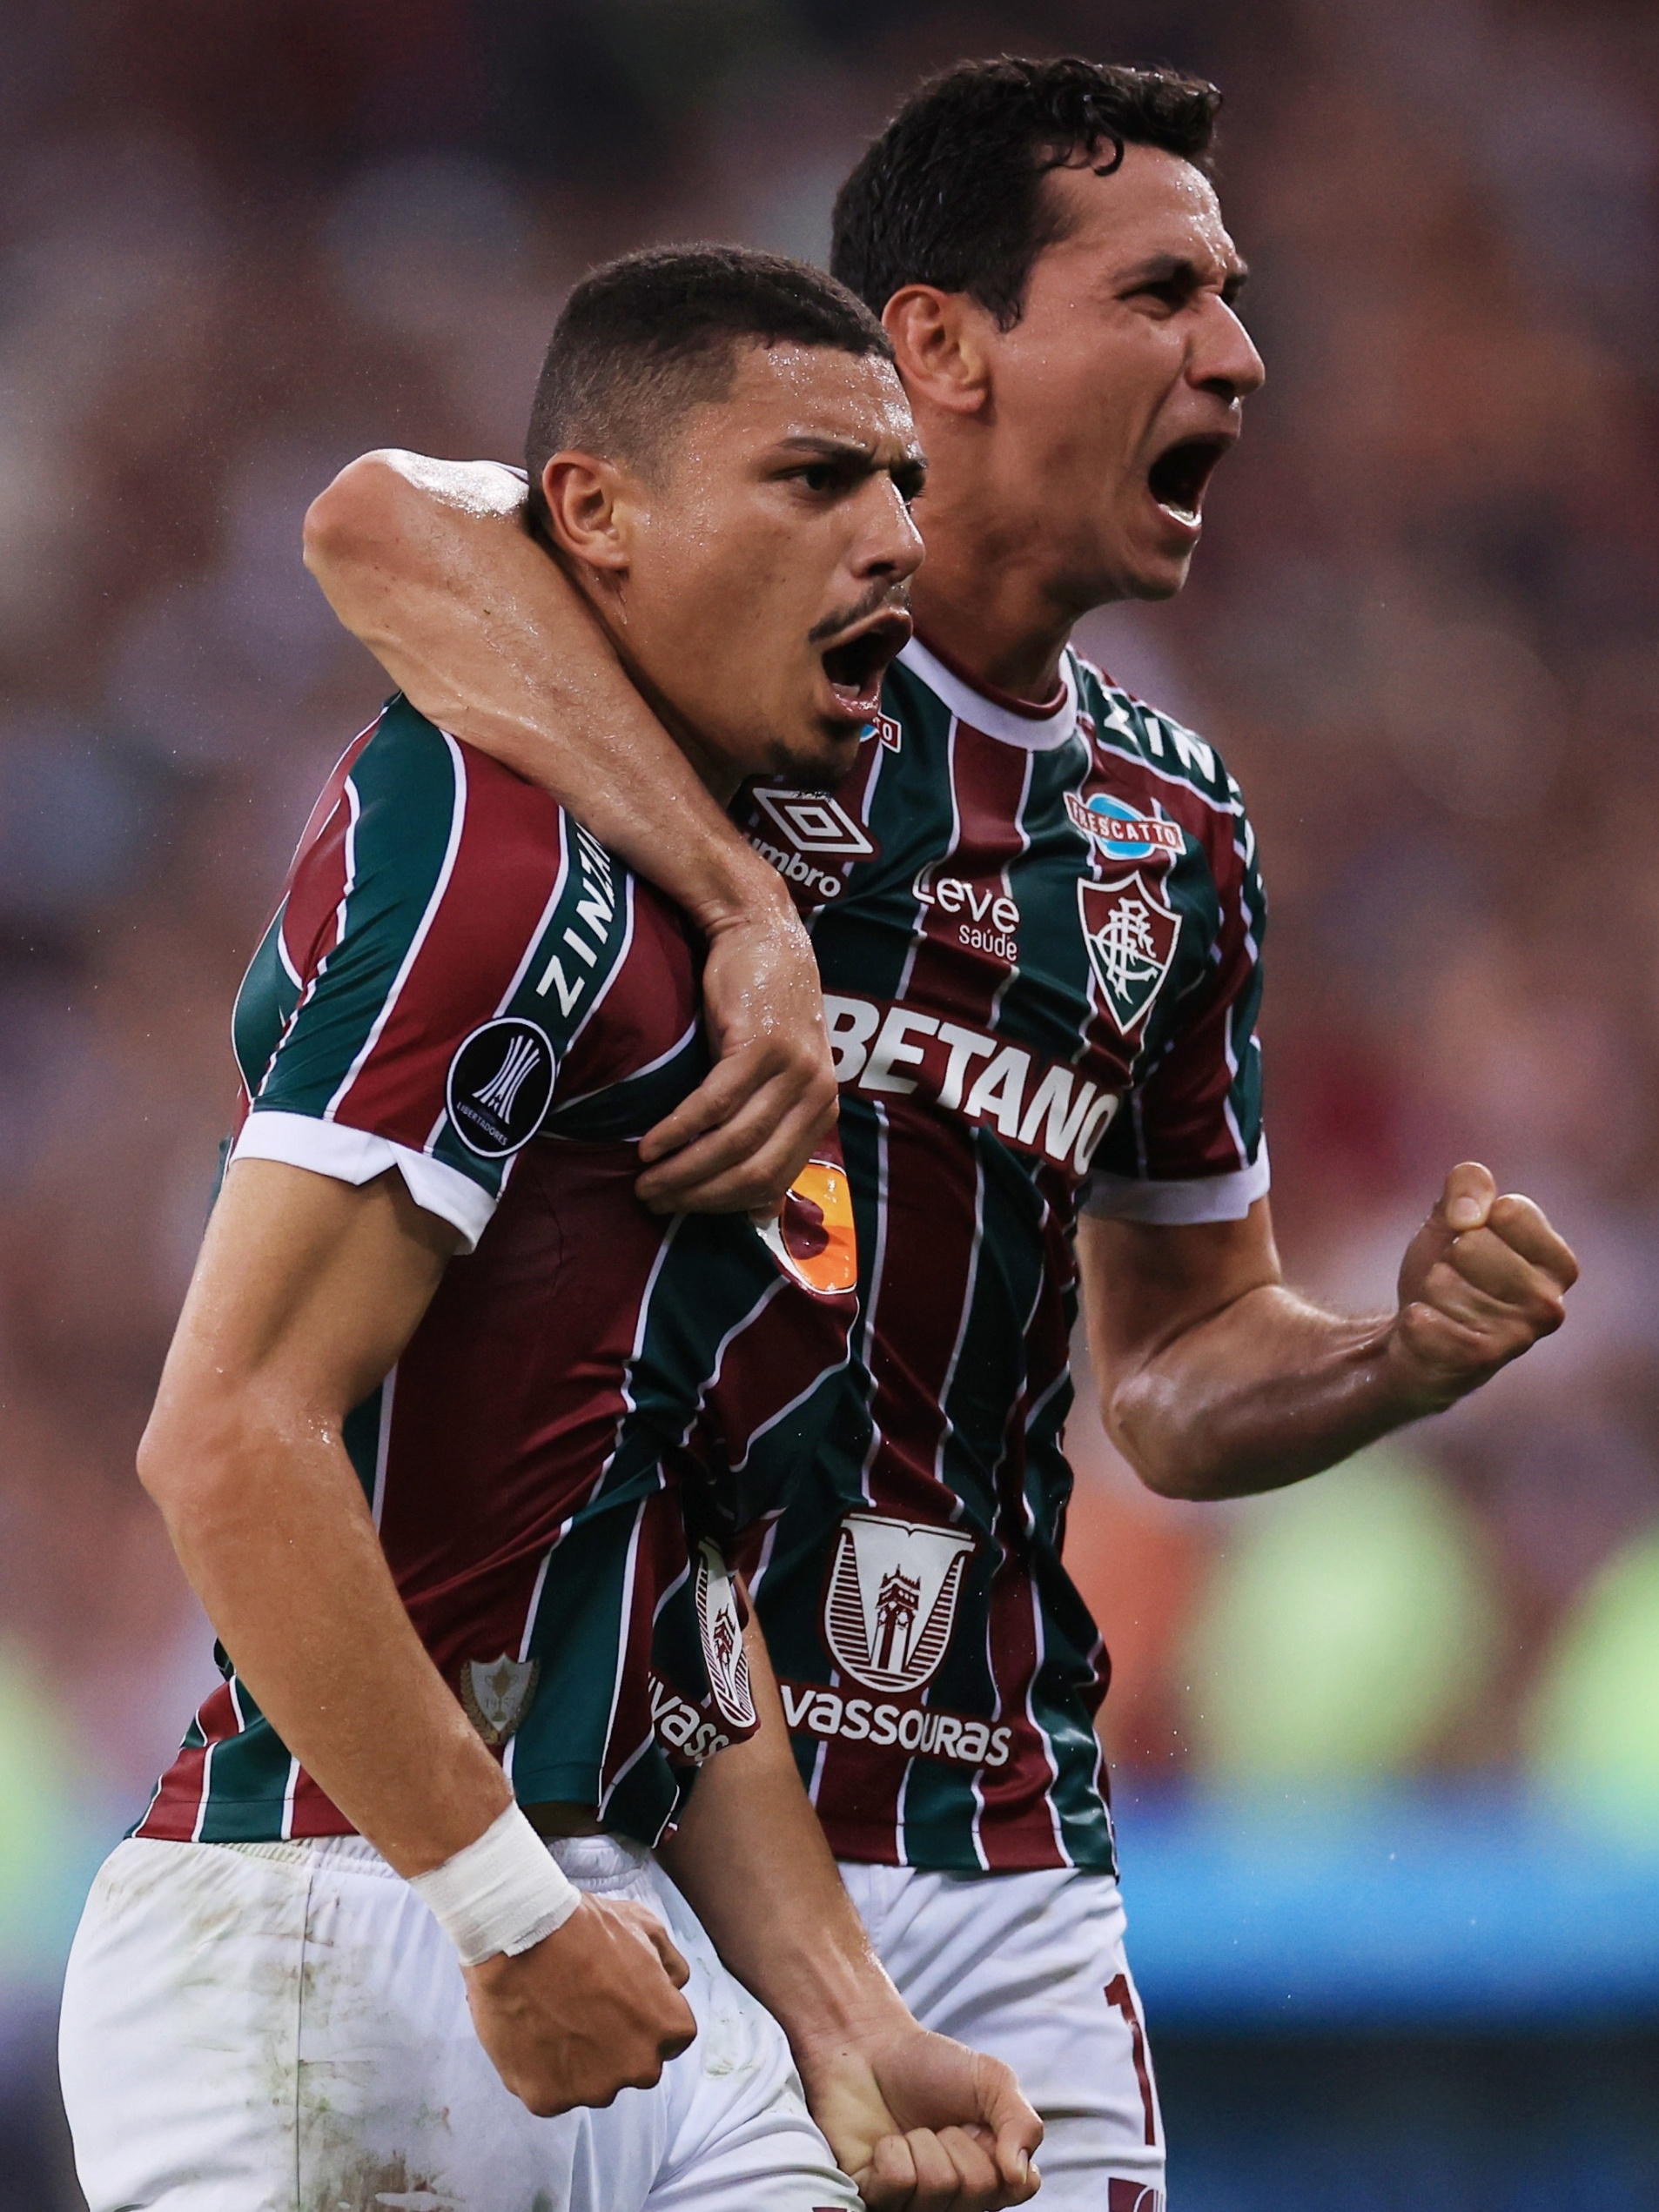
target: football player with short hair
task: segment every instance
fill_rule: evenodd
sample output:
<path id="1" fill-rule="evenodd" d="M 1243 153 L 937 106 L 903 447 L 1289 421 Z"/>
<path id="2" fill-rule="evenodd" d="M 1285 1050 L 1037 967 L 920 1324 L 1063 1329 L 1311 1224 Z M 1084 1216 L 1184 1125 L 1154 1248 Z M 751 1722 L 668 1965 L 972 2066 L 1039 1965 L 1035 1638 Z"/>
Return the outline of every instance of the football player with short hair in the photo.
<path id="1" fill-rule="evenodd" d="M 1008 2057 L 1045 2120 L 1045 2197 L 1065 2212 L 1152 2212 L 1162 2201 L 1164 2141 L 1124 1928 L 1094 1718 L 1107 1682 L 1102 1641 L 1063 1567 L 1069 1340 L 1080 1284 L 1109 1433 L 1153 1490 L 1194 1500 L 1241 1496 L 1302 1478 L 1466 1394 L 1560 1323 L 1576 1265 L 1535 1206 L 1459 1165 L 1404 1257 L 1394 1311 L 1359 1317 L 1324 1312 L 1286 1287 L 1272 1234 L 1256 1029 L 1264 903 L 1241 794 L 1212 747 L 1078 658 L 1068 634 L 1090 607 L 1179 591 L 1200 536 L 1204 494 L 1264 371 L 1235 308 L 1244 274 L 1210 175 L 1217 92 L 1190 77 L 1071 60 L 968 63 L 920 87 L 863 156 L 836 201 L 833 267 L 885 322 L 929 460 L 914 641 L 898 656 L 853 773 L 830 794 L 757 782 L 735 821 L 799 902 L 820 967 L 858 1232 L 860 1310 L 842 1413 L 755 1549 L 751 1579 L 809 1790 L 879 1952 L 919 2017 Z M 725 924 L 709 883 L 740 880 L 735 832 L 680 807 L 686 778 L 618 663 L 581 652 L 574 594 L 522 529 L 519 486 L 504 471 L 382 455 L 353 465 L 312 511 L 309 559 L 340 614 L 435 716 L 599 818 L 644 873 Z M 654 1204 L 715 1203 L 742 1186 L 741 1156 L 776 1116 L 752 1076 L 754 1016 L 737 1054 L 649 1139 L 641 1195 Z"/>
<path id="2" fill-rule="evenodd" d="M 683 916 L 554 800 L 394 698 L 325 788 L 234 1011 L 243 1097 L 229 1163 L 140 1453 L 140 1471 L 220 1638 L 222 1674 L 138 1827 L 100 1873 L 73 1948 L 62 2017 L 63 2084 L 91 2211 L 227 2212 L 400 2202 L 608 2212 L 749 2205 L 809 2212 L 866 2204 L 977 2212 L 1029 2196 L 1039 2126 L 1006 2068 L 918 2028 L 878 1966 L 801 1786 L 768 1664 L 728 1562 L 836 1407 L 856 1271 L 850 1206 L 833 1139 L 802 1174 L 777 1219 L 651 1214 L 636 1202 L 637 1138 L 702 1076 L 697 954 Z M 582 577 L 594 634 L 617 640 L 716 800 L 756 772 L 830 783 L 844 777 L 906 619 L 920 453 L 882 326 L 832 279 L 774 258 L 710 248 L 637 256 L 594 275 L 566 306 L 536 395 L 543 529 Z"/>

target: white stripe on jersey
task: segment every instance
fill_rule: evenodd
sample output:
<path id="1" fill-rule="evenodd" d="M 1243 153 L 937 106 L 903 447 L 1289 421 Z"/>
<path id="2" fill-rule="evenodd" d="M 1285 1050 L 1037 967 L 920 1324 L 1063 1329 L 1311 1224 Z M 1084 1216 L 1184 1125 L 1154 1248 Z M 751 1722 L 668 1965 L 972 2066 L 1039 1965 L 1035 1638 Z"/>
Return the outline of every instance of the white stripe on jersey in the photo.
<path id="1" fill-rule="evenodd" d="M 1059 1770 L 1047 1730 L 1039 1724 L 1035 1712 L 1033 1691 L 1046 1657 L 1041 1599 L 1034 1579 L 1027 1579 L 1026 1587 L 1031 1607 L 1035 1647 L 1035 1659 L 1024 1699 L 1026 1716 L 1033 1733 L 1040 1743 L 1050 1773 L 1050 1785 L 1044 1793 L 1044 1803 L 1051 1821 L 1056 1851 L 1067 1867 L 1076 1864 L 1065 1841 L 1063 1824 L 1054 1793 L 1059 1780 Z"/>
<path id="2" fill-rule="evenodd" d="M 641 1498 L 637 1505 L 628 1543 L 616 1632 L 616 1659 L 612 1697 L 601 1757 L 601 1773 L 609 1752 L 628 1655 L 628 1628 L 632 1615 L 639 1538 L 648 1500 Z M 596 1810 L 602 1820 L 613 1793 L 631 1767 L 655 1739 L 654 1732 L 648 1728 L 646 1736 L 604 1790 Z"/>
<path id="3" fill-rule="evenodd" d="M 622 878 L 625 915 L 622 936 L 611 969 L 566 1042 L 565 1051 L 568 1056 L 604 1002 L 627 962 L 635 930 L 635 878 L 630 870 Z M 633 1071 L 636 1075 L 646 1071 L 641 1069 Z"/>
<path id="4" fill-rule="evenodd" d="M 360 797 L 353 777 L 348 775 L 344 788 L 348 808 L 348 821 L 344 843 L 344 875 L 342 894 L 336 910 L 336 947 L 343 941 L 346 931 L 348 902 L 356 884 L 356 831 L 361 811 Z M 326 955 L 319 963 L 319 974 L 326 964 Z"/>
<path id="5" fill-rule="evenodd" d="M 541 1559 L 528 1603 L 518 1655 L 521 1665 L 528 1659 L 542 1596 L 554 1554 L 574 1523 L 568 1518 L 560 1526 L 551 1544 Z M 507 1739 L 502 1756 L 503 1773 L 509 1781 L 513 1780 L 514 1756 L 519 1739 L 515 1733 Z"/>
<path id="6" fill-rule="evenodd" d="M 467 802 L 467 771 L 460 746 L 447 733 L 441 733 L 450 754 L 454 781 L 451 821 L 447 848 L 437 881 L 388 992 L 366 1036 L 341 1083 L 324 1110 L 323 1120 L 332 1121 L 377 1045 L 443 901 L 452 875 L 464 824 Z M 345 937 L 345 898 L 341 902 L 340 937 Z M 353 825 L 353 837 L 357 816 L 354 809 Z M 348 779 L 347 789 L 355 792 Z"/>
<path id="7" fill-rule="evenodd" d="M 210 1740 L 205 1750 L 202 1769 L 199 1800 L 191 1830 L 191 1841 L 200 1842 L 212 1793 L 211 1773 L 213 1754 L 218 1746 Z"/>
<path id="8" fill-rule="evenodd" d="M 541 914 L 531 931 L 514 975 L 495 1009 L 495 1018 L 500 1019 L 506 1012 L 527 974 L 539 944 L 568 882 L 570 866 L 570 818 L 561 813 L 560 820 L 560 858 L 554 884 Z M 422 1147 L 425 1153 L 432 1154 L 448 1119 L 448 1107 L 446 1100 Z M 502 1182 L 503 1190 L 515 1157 L 514 1154 L 504 1165 Z"/>

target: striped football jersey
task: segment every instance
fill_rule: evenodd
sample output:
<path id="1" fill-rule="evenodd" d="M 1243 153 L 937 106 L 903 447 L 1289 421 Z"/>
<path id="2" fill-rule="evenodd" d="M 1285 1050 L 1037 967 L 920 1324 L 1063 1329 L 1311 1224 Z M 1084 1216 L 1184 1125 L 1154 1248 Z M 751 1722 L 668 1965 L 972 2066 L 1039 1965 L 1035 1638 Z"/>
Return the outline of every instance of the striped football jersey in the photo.
<path id="1" fill-rule="evenodd" d="M 1107 1654 L 1060 1558 L 1071 1480 L 1061 1445 L 1072 1392 L 1067 1351 L 1077 1304 L 1073 1237 L 1078 1206 L 1138 1222 L 1240 1219 L 1267 1187 L 1255 1027 L 1264 904 L 1241 795 L 1212 747 L 1067 654 L 1060 694 L 1044 712 L 985 698 L 917 641 L 895 666 L 855 772 L 832 795 L 755 787 L 742 818 L 751 840 L 792 885 L 815 937 L 841 1095 L 841 1136 L 856 1215 L 861 1304 L 848 1387 L 824 1449 L 749 1552 L 754 1591 L 803 1772 L 835 1851 L 843 1858 L 965 1871 L 1114 1864 L 1095 1717 L 1108 1680 Z"/>
<path id="2" fill-rule="evenodd" d="M 809 1170 L 780 1226 L 763 1236 L 742 1218 L 653 1217 L 633 1196 L 637 1136 L 682 1099 L 706 1071 L 698 1011 L 699 954 L 681 916 L 545 795 L 396 700 L 347 753 L 313 812 L 279 908 L 242 984 L 232 1026 L 244 1093 L 231 1158 L 279 1161 L 356 1184 L 396 1169 L 420 1205 L 454 1225 L 462 1246 L 393 1373 L 346 1420 L 345 1438 L 400 1593 L 427 1651 L 525 1801 L 598 1806 L 607 1824 L 650 1843 L 663 1831 L 702 1757 L 756 1726 L 728 1552 L 740 1522 L 773 1502 L 768 1485 L 811 1451 L 843 1374 L 855 1265 L 845 1177 L 833 1147 Z M 350 1824 L 288 1752 L 221 1651 L 222 1685 L 202 1706 L 137 1833 L 156 1838 L 253 1841 L 349 1832 Z"/>

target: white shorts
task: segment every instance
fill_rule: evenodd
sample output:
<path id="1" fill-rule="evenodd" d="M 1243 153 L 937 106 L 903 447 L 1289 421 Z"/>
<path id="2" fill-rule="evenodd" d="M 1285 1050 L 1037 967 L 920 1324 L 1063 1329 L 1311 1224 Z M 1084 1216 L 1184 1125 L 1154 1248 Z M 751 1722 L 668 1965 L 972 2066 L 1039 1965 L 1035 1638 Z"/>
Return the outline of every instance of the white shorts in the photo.
<path id="1" fill-rule="evenodd" d="M 59 2043 L 64 2093 L 91 2212 L 857 2212 L 858 2198 L 809 2118 L 782 2029 L 721 1965 L 704 1931 L 648 1853 L 607 1837 L 553 1846 L 570 1878 L 589 1892 L 642 1901 L 660 1914 L 692 1969 L 687 1991 L 700 2034 L 652 2090 L 623 2089 L 610 2108 L 537 2119 L 501 2085 L 474 2032 L 454 1949 L 425 1906 L 370 1846 L 352 1838 L 239 1846 L 125 1840 L 96 1880 L 69 1962 Z"/>
<path id="2" fill-rule="evenodd" d="M 890 1974 L 918 2021 L 1010 2063 L 1047 2128 L 1037 2162 L 1043 2175 L 1040 2212 L 1163 2212 L 1165 2157 L 1162 2126 L 1140 2007 L 1124 1951 L 1125 1914 L 1117 1883 L 1109 1876 L 1066 1869 L 977 1876 L 843 1862 L 842 1874 Z"/>

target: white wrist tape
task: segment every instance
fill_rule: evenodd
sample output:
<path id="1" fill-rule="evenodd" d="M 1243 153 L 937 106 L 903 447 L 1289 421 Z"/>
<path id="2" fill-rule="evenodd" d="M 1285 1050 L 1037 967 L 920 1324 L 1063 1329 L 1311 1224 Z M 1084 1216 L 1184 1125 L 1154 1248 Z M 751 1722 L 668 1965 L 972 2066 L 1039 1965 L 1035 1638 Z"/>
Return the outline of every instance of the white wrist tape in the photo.
<path id="1" fill-rule="evenodd" d="M 456 1947 L 464 1965 L 474 1966 L 496 1954 L 517 1955 L 562 1927 L 581 1902 L 581 1892 L 568 1879 L 517 1804 L 509 1806 L 482 1835 L 438 1867 L 410 1880 L 410 1886 L 434 1914 Z"/>

